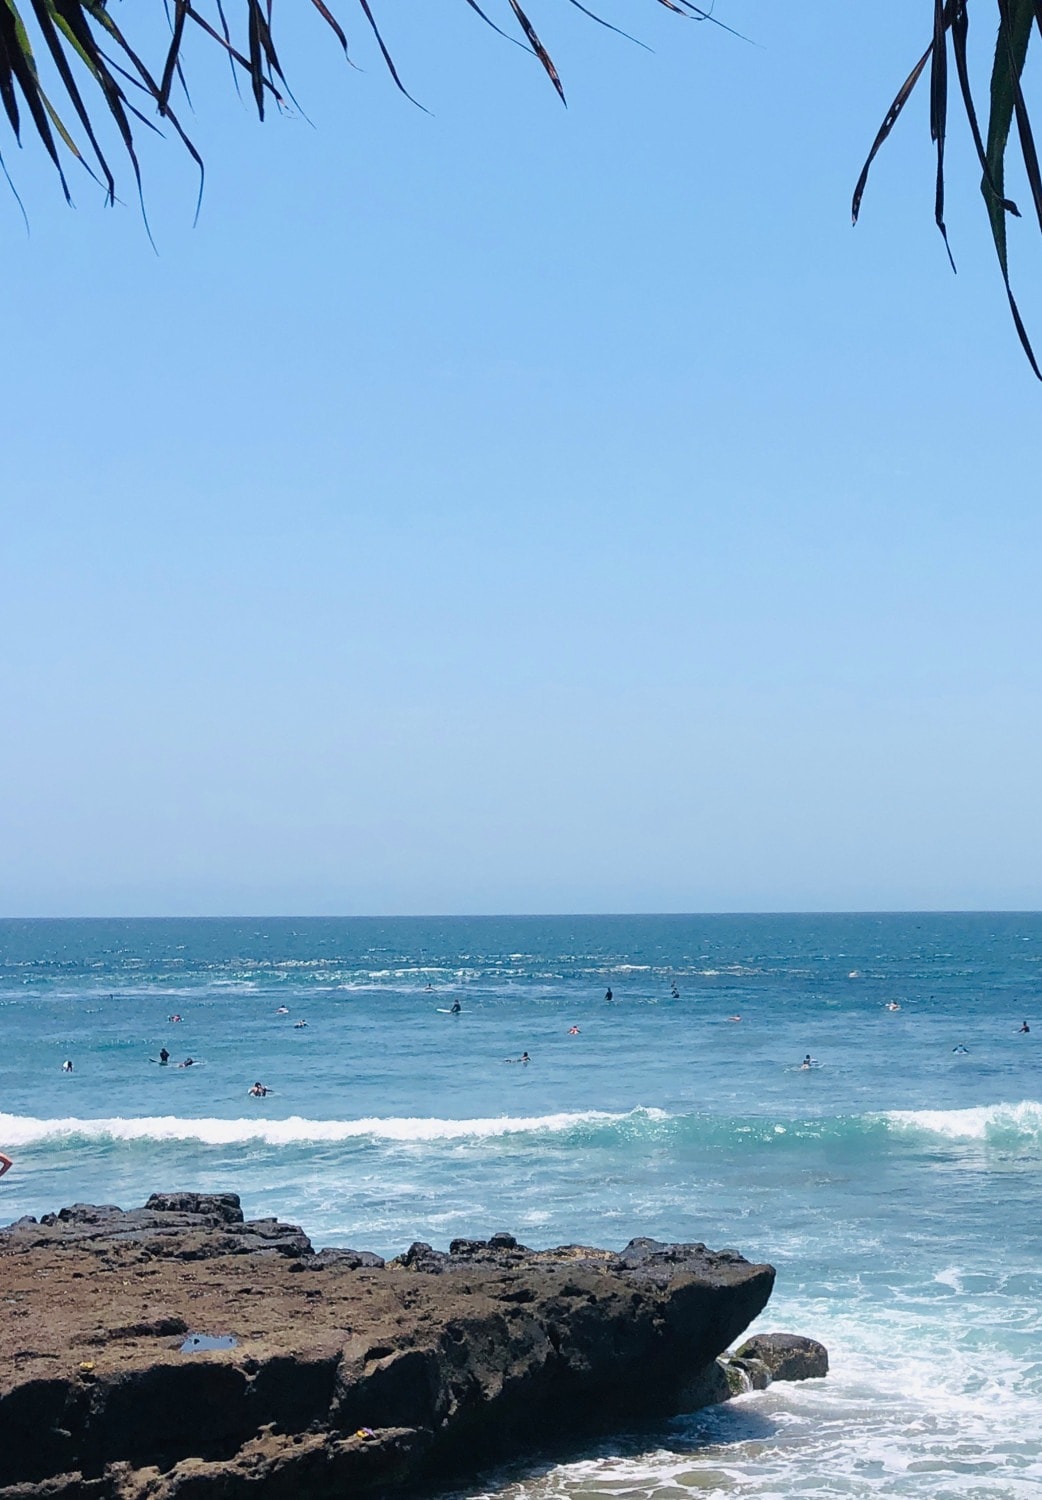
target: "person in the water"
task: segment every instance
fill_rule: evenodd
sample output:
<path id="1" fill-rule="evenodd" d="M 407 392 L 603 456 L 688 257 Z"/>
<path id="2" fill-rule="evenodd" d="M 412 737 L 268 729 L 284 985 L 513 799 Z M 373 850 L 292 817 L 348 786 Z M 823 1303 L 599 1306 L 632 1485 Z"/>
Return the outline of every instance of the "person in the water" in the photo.
<path id="1" fill-rule="evenodd" d="M 0 1151 L 0 1178 L 14 1165 L 12 1159 Z"/>
<path id="2" fill-rule="evenodd" d="M 612 1002 L 613 998 L 613 992 L 610 986 L 609 986 L 606 991 L 604 998 L 606 1002 Z"/>
<path id="3" fill-rule="evenodd" d="M 183 1018 L 179 1013 L 168 1015 L 168 1021 L 172 1023 L 178 1023 L 182 1022 Z"/>
<path id="4" fill-rule="evenodd" d="M 580 1028 L 576 1025 L 572 1025 L 569 1029 L 569 1035 L 580 1035 Z"/>
<path id="5" fill-rule="evenodd" d="M 460 1014 L 462 1009 L 460 1001 L 457 998 L 453 1003 L 450 1009 L 450 1013 L 455 1014 Z"/>
<path id="6" fill-rule="evenodd" d="M 70 1059 L 66 1059 L 62 1065 L 62 1069 L 63 1073 L 71 1073 L 73 1070 L 73 1064 Z"/>
<path id="7" fill-rule="evenodd" d="M 671 997 L 675 999 L 680 997 L 680 993 L 675 983 L 672 984 L 671 991 Z"/>
<path id="8" fill-rule="evenodd" d="M 1025 1020 L 1018 1029 L 1018 1034 L 1030 1033 L 1030 1027 L 1026 1020 Z"/>
<path id="9" fill-rule="evenodd" d="M 269 1088 L 263 1085 L 260 1081 L 256 1081 L 248 1090 L 249 1095 L 256 1097 L 264 1097 L 272 1091 Z"/>
<path id="10" fill-rule="evenodd" d="M 512 1063 L 520 1063 L 526 1065 L 531 1061 L 528 1053 L 525 1050 L 520 1057 L 512 1057 L 504 1059 L 505 1062 Z"/>
<path id="11" fill-rule="evenodd" d="M 284 1015 L 289 1014 L 289 1008 L 283 1005 L 278 1007 L 276 1011 L 276 1015 Z"/>
<path id="12" fill-rule="evenodd" d="M 801 1070 L 805 1070 L 810 1069 L 817 1065 L 817 1060 L 813 1059 L 811 1055 L 807 1054 L 800 1065 Z"/>
<path id="13" fill-rule="evenodd" d="M 195 1065 L 196 1061 L 195 1059 L 189 1056 L 177 1065 L 180 1068 L 189 1068 Z"/>
<path id="14" fill-rule="evenodd" d="M 968 1049 L 962 1044 L 958 1044 L 952 1049 L 953 1053 L 960 1055 L 968 1055 Z"/>
<path id="15" fill-rule="evenodd" d="M 168 1064 L 170 1055 L 168 1050 L 164 1047 L 160 1049 L 159 1058 L 159 1062 L 162 1066 Z"/>
<path id="16" fill-rule="evenodd" d="M 305 1019 L 301 1019 L 294 1023 L 294 1029 L 301 1029 L 307 1027 L 308 1023 Z"/>

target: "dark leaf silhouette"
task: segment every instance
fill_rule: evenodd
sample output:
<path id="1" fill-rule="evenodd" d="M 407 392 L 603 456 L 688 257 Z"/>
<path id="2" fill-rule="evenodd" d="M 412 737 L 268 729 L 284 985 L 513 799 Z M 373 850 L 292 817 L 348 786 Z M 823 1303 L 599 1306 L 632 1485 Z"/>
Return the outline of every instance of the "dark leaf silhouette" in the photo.
<path id="1" fill-rule="evenodd" d="M 930 129 L 936 152 L 934 218 L 952 260 L 944 214 L 945 190 L 949 46 L 954 60 L 962 105 L 982 171 L 981 188 L 1013 322 L 1024 351 L 1038 379 L 1042 374 L 1012 289 L 1008 259 L 1007 218 L 1021 216 L 1017 205 L 1005 195 L 1006 166 L 1012 122 L 1016 120 L 1019 149 L 1039 224 L 1042 231 L 1042 175 L 1022 79 L 1029 46 L 1035 31 L 1042 36 L 1042 0 L 977 0 L 977 13 L 988 4 L 997 23 L 995 56 L 990 79 L 990 103 L 986 138 L 982 134 L 972 86 L 967 43 L 971 0 L 932 0 L 932 39 L 899 90 L 875 138 L 856 185 L 851 212 L 856 224 L 872 163 L 893 128 L 928 64 L 930 69 Z"/>

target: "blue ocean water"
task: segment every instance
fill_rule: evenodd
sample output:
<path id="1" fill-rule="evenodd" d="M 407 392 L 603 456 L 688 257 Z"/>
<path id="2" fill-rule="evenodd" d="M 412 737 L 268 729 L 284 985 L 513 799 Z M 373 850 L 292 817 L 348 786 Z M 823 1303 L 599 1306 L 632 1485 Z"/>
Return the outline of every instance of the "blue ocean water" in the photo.
<path id="1" fill-rule="evenodd" d="M 418 1238 L 437 1244 L 506 1227 L 533 1247 L 578 1241 L 620 1246 L 636 1233 L 730 1245 L 778 1267 L 777 1290 L 761 1326 L 808 1332 L 829 1344 L 833 1368 L 827 1382 L 773 1388 L 643 1434 L 621 1434 L 563 1465 L 496 1475 L 467 1494 L 518 1500 L 839 1495 L 1011 1500 L 1042 1494 L 1042 915 L 908 915 L 0 922 L 0 1145 L 16 1162 L 0 1185 L 0 1220 L 85 1201 L 137 1204 L 156 1188 L 236 1189 L 249 1215 L 272 1213 L 301 1222 L 315 1241 L 396 1253 Z M 260 1100 L 246 1093 L 256 1079 L 274 1091 Z"/>

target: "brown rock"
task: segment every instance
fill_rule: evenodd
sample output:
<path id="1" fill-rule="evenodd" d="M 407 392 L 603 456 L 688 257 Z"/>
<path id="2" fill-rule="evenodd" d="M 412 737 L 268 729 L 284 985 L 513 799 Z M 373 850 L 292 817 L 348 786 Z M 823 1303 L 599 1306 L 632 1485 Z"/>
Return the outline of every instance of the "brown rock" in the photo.
<path id="1" fill-rule="evenodd" d="M 86 1205 L 0 1231 L 0 1271 L 8 1316 L 0 1320 L 0 1500 L 165 1500 L 176 1495 L 225 1500 L 263 1492 L 266 1500 L 390 1494 L 399 1484 L 561 1444 L 632 1420 L 689 1409 L 699 1388 L 720 1388 L 716 1358 L 764 1307 L 773 1284 L 773 1269 L 696 1247 L 635 1240 L 619 1254 L 578 1245 L 533 1253 L 506 1233 L 456 1243 L 447 1255 L 420 1244 L 387 1266 L 367 1252 L 315 1252 L 301 1229 L 272 1220 L 246 1222 L 235 1195 L 164 1194 L 129 1212 Z M 233 1335 L 234 1346 L 205 1352 L 190 1335 Z"/>

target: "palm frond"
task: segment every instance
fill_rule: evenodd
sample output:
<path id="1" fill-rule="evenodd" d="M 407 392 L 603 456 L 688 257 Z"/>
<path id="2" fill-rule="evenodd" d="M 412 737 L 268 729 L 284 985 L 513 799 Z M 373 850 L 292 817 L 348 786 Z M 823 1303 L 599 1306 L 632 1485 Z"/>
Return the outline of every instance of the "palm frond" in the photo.
<path id="1" fill-rule="evenodd" d="M 1039 226 L 1042 231 L 1042 173 L 1022 81 L 1030 41 L 1036 30 L 1042 34 L 1042 0 L 979 0 L 979 6 L 993 2 L 997 11 L 997 38 L 990 80 L 989 116 L 986 137 L 982 133 L 972 88 L 968 52 L 969 0 L 932 0 L 932 40 L 898 91 L 875 138 L 856 184 L 852 201 L 852 219 L 857 223 L 870 169 L 926 68 L 930 67 L 930 129 L 936 152 L 934 217 L 954 270 L 945 217 L 945 191 L 949 46 L 954 61 L 962 104 L 982 172 L 981 189 L 1013 322 L 1025 354 L 1036 376 L 1042 381 L 1042 373 L 1012 289 L 1007 246 L 1007 218 L 1020 216 L 1019 208 L 1004 192 L 1011 125 L 1016 119 L 1018 143 Z"/>
<path id="2" fill-rule="evenodd" d="M 144 58 L 103 0 L 0 0 L 0 107 L 18 144 L 27 128 L 35 133 L 54 167 L 66 199 L 71 199 L 65 164 L 71 159 L 101 185 L 109 202 L 117 200 L 117 173 L 103 142 L 105 121 L 141 194 L 135 131 L 141 124 L 154 128 L 146 109 L 171 127 L 202 171 L 202 160 L 171 103 L 176 83 L 187 97 L 185 45 L 188 34 L 206 37 L 226 53 L 237 86 L 241 77 L 262 120 L 269 104 L 280 108 L 291 96 L 275 44 L 273 0 L 162 0 L 171 32 L 153 66 Z M 875 137 L 854 191 L 851 215 L 857 221 L 871 168 L 923 74 L 930 70 L 930 133 L 936 151 L 934 217 L 951 259 L 945 213 L 950 62 L 954 63 L 959 94 L 981 170 L 981 189 L 1013 321 L 1033 371 L 1042 375 L 1011 287 L 1007 222 L 1020 211 L 1004 190 L 1014 121 L 1019 154 L 1042 232 L 1042 168 L 1022 80 L 1031 40 L 1042 31 L 1042 0 L 920 0 L 931 23 L 931 41 L 899 89 Z M 553 58 L 520 0 L 455 0 L 468 6 L 483 22 L 533 54 L 563 102 L 565 92 Z M 982 130 L 974 97 L 967 41 L 970 7 L 989 7 L 997 31 L 986 130 Z M 381 0 L 351 0 L 372 34 L 395 84 L 410 98 L 376 14 Z M 707 22 L 740 36 L 696 0 L 649 0 L 686 19 Z M 309 0 L 316 14 L 348 57 L 348 36 L 325 0 Z M 555 0 L 573 5 L 597 23 L 619 30 L 580 0 Z M 46 85 L 36 54 L 46 58 Z M 0 153 L 0 173 L 9 171 Z"/>

